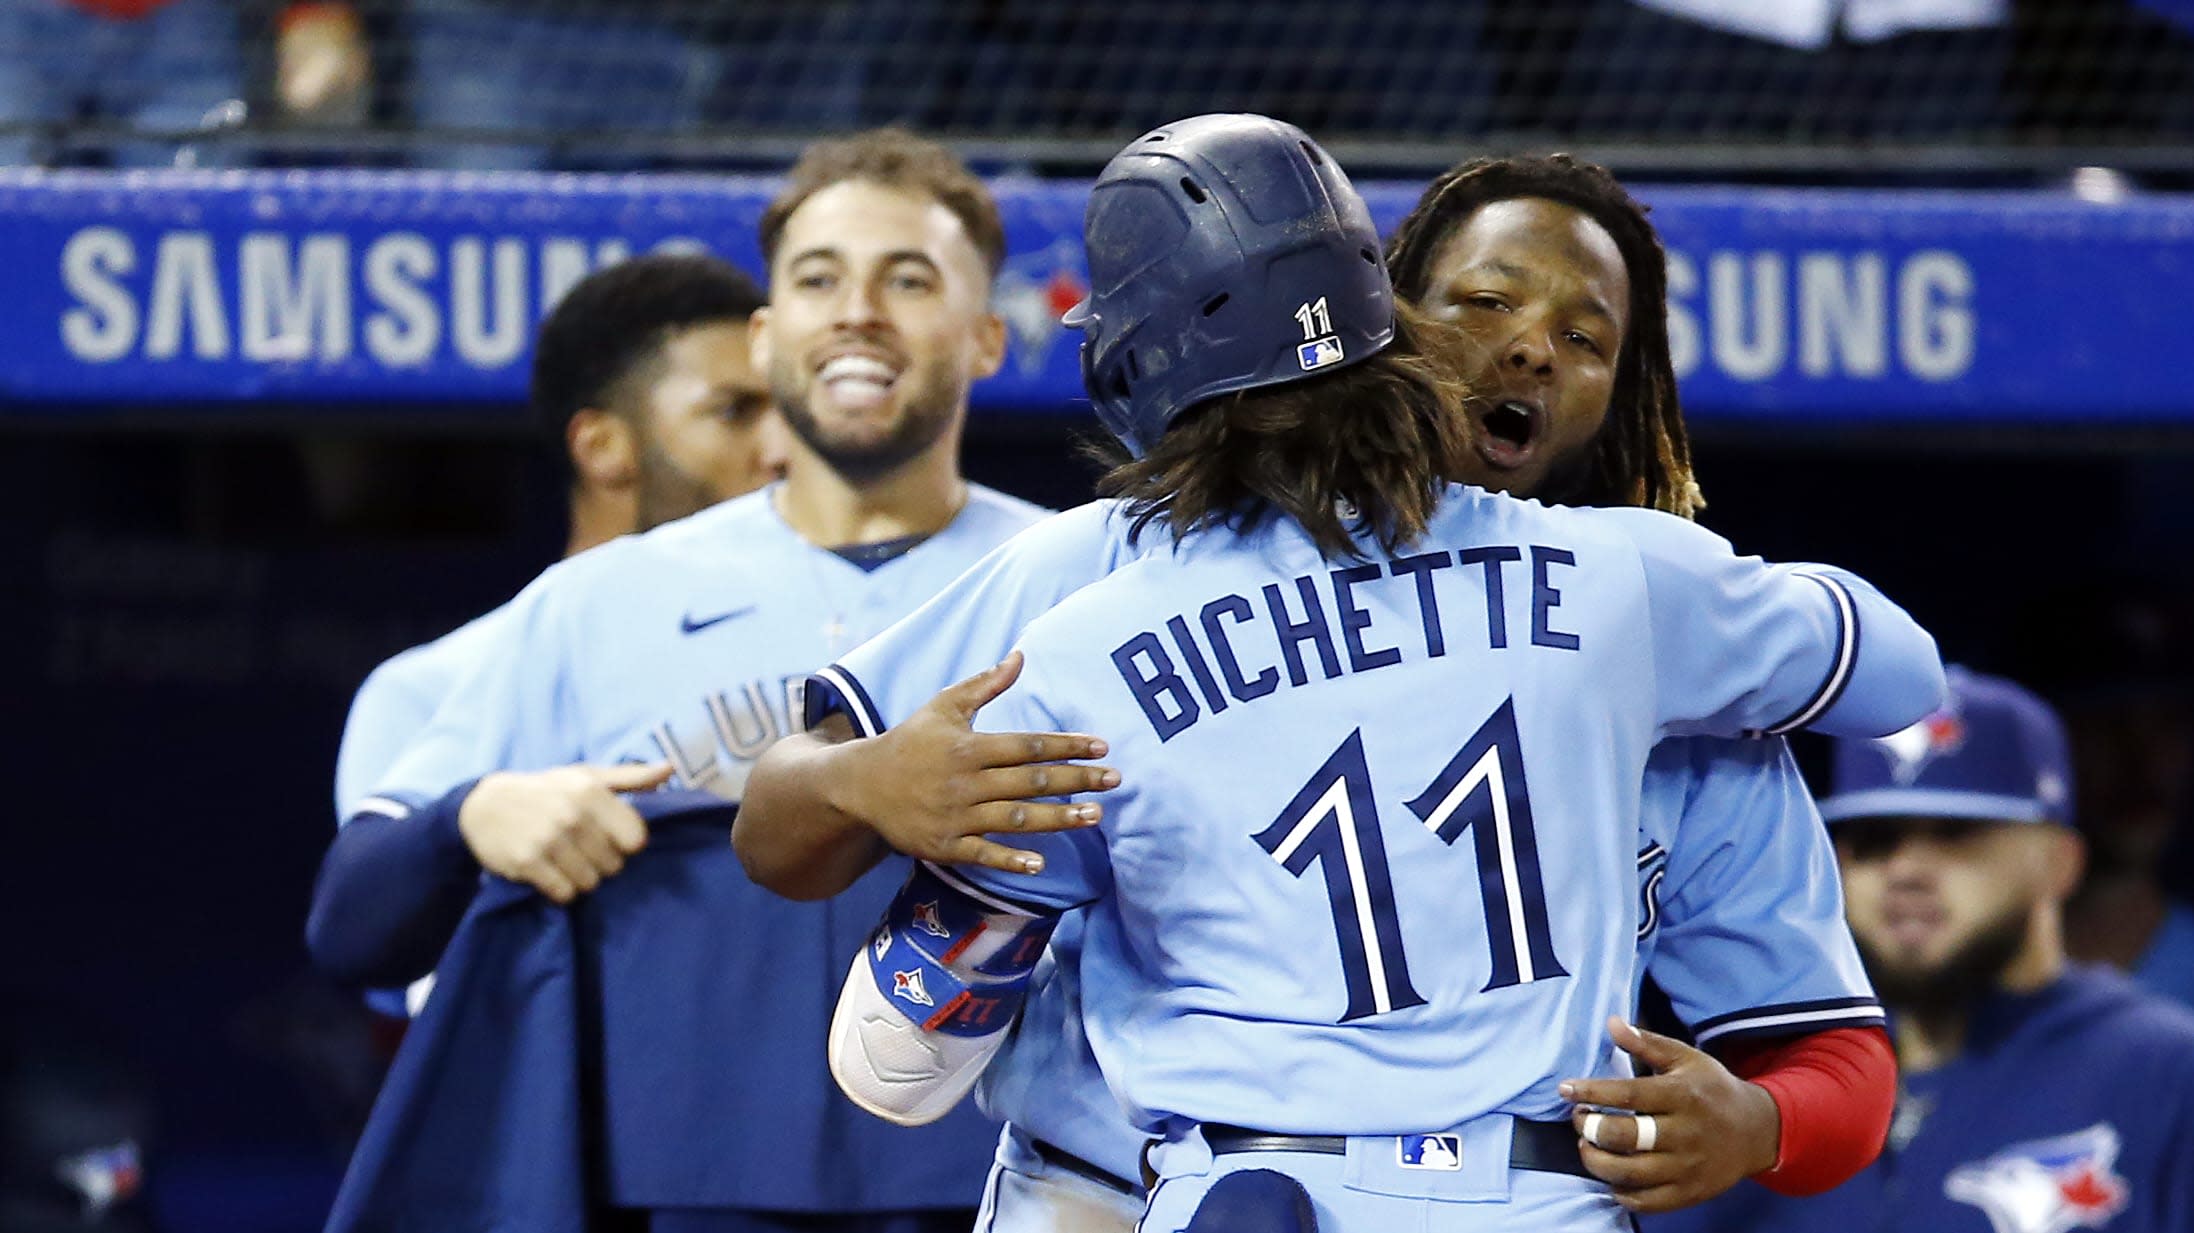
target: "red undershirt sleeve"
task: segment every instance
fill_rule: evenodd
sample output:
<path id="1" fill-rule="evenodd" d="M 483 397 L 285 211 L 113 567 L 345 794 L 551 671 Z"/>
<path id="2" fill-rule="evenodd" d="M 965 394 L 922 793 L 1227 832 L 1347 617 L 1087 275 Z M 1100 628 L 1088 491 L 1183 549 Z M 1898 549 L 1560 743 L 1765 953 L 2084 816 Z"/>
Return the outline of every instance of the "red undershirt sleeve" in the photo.
<path id="1" fill-rule="evenodd" d="M 1754 1179 L 1778 1194 L 1797 1197 L 1819 1194 L 1847 1181 L 1874 1161 L 1884 1146 L 1896 1098 L 1895 1054 L 1883 1029 L 1846 1027 L 1794 1037 L 1733 1042 L 1716 1052 L 1733 1073 L 1768 1090 L 1782 1115 L 1778 1158 L 1773 1168 L 1754 1175 Z"/>

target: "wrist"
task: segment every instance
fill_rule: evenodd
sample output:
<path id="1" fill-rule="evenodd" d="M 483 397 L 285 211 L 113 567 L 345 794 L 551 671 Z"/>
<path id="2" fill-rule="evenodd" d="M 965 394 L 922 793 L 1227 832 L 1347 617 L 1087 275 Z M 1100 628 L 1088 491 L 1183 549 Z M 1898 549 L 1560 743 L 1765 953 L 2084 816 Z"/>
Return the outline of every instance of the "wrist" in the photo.
<path id="1" fill-rule="evenodd" d="M 1782 1110 L 1772 1091 L 1759 1083 L 1746 1081 L 1744 1085 L 1751 1110 L 1748 1132 L 1743 1140 L 1751 1145 L 1753 1154 L 1747 1162 L 1746 1177 L 1771 1172 L 1783 1163 L 1781 1155 L 1783 1120 Z"/>

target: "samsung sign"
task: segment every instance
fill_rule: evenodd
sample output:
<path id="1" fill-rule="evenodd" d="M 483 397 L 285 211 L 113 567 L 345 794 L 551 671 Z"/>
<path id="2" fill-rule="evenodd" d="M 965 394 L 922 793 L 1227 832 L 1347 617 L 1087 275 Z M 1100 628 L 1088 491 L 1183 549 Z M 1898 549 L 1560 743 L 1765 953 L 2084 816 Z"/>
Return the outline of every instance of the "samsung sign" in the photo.
<path id="1" fill-rule="evenodd" d="M 696 177 L 462 176 L 390 173 L 60 173 L 0 172 L 0 261 L 15 274 L 15 292 L 0 303 L 0 402 L 17 415 L 110 405 L 499 403 L 523 399 L 532 330 L 565 291 L 589 272 L 643 251 L 699 247 L 757 269 L 754 227 L 770 187 L 765 181 Z M 1703 415 L 2029 420 L 2194 421 L 2194 372 L 2166 361 L 2194 338 L 2194 199 L 2167 196 L 2102 207 L 2057 195 L 1714 189 L 1644 189 L 1670 253 L 1670 338 L 1689 407 Z M 1001 376 L 977 388 L 980 405 L 1037 411 L 1068 406 L 1080 397 L 1073 336 L 1056 319 L 1085 289 L 1078 235 L 1084 185 L 1017 184 L 1000 189 L 1012 251 L 997 290 L 1015 353 Z M 1371 185 L 1366 195 L 1388 227 L 1414 202 L 1415 186 Z"/>

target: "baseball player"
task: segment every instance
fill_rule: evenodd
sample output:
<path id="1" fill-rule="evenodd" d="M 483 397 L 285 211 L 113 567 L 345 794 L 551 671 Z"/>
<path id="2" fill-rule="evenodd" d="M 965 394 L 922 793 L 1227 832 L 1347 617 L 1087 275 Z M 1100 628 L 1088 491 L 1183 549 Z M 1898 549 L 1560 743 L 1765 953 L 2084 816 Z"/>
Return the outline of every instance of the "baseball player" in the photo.
<path id="1" fill-rule="evenodd" d="M 799 723 L 798 687 L 807 672 L 905 613 L 1041 511 L 962 480 L 956 460 L 969 387 L 1001 363 L 1005 329 L 988 302 L 1004 239 L 989 192 L 942 146 L 889 130 L 818 144 L 803 157 L 762 221 L 773 296 L 753 317 L 754 353 L 792 435 L 783 483 L 574 557 L 548 570 L 511 603 L 497 636 L 341 832 L 323 867 L 309 932 L 315 954 L 331 971 L 364 982 L 407 981 L 432 965 L 486 871 L 569 903 L 641 855 L 647 828 L 619 793 L 664 784 L 736 801 L 755 756 Z M 611 1205 L 648 1211 L 654 1227 L 965 1228 L 994 1128 L 969 1113 L 913 1135 L 862 1119 L 825 1081 L 822 1020 L 843 947 L 858 946 L 896 879 L 886 870 L 830 904 L 789 905 L 744 883 L 710 877 L 684 892 L 689 943 L 713 955 L 682 978 L 680 1031 L 663 1025 L 658 1005 L 603 1000 L 604 1182 Z M 642 1020 L 649 1041 L 683 1040 L 684 1057 L 627 1056 L 616 1047 L 624 1022 Z M 666 1067 L 685 1077 L 673 1088 L 623 1080 Z"/>
<path id="2" fill-rule="evenodd" d="M 570 487 L 567 557 L 633 531 L 643 531 L 761 486 L 782 472 L 784 447 L 766 383 L 749 357 L 748 319 L 763 302 L 762 290 L 737 269 L 705 255 L 659 254 L 635 258 L 591 275 L 574 286 L 544 323 L 535 344 L 530 400 L 544 434 L 553 439 Z M 354 699 L 335 766 L 337 820 L 349 818 L 408 741 L 420 732 L 478 646 L 493 638 L 498 616 L 493 612 L 443 637 L 393 656 L 367 677 Z"/>
<path id="3" fill-rule="evenodd" d="M 1214 1176 L 1255 1154 L 1305 1181 L 1336 1228 L 1466 1219 L 1613 1227 L 1621 1211 L 1584 1172 L 1569 1125 L 1532 1119 L 1562 1102 L 1550 1064 L 1602 1065 L 1597 1014 L 1626 1000 L 1636 915 L 1555 918 L 1552 894 L 1611 878 L 1635 901 L 1636 792 L 1653 732 L 1766 726 L 1896 690 L 1873 680 L 1845 697 L 1839 677 L 1872 677 L 1886 661 L 1851 655 L 1859 612 L 1839 579 L 1761 566 L 1675 520 L 1549 510 L 1438 483 L 1461 445 L 1458 410 L 1404 338 L 1360 200 L 1300 131 L 1254 117 L 1209 117 L 1161 129 L 1115 160 L 1093 196 L 1088 232 L 1096 296 L 1071 318 L 1090 333 L 1084 365 L 1102 417 L 1141 458 L 1107 477 L 1134 532 L 1177 540 L 1076 594 L 1027 628 L 1028 667 L 995 708 L 1011 727 L 1107 730 L 1128 773 L 1104 829 L 1049 837 L 1039 877 L 918 871 L 850 979 L 832 1045 L 837 1074 L 856 1099 L 891 1114 L 927 1115 L 934 1087 L 899 1105 L 922 1060 L 966 1076 L 995 1045 L 1053 912 L 1092 901 L 1082 961 L 1090 1042 L 1139 1124 L 1161 1133 L 1150 1227 L 1179 1229 Z M 1526 769 L 1535 760 L 1565 789 L 1544 816 L 1615 823 L 1616 844 L 1538 839 Z M 1442 895 L 1443 856 L 1468 830 L 1480 896 Z M 1617 628 L 1644 632 L 1652 665 L 1616 666 Z M 1428 725 L 1401 713 L 1429 696 L 1477 717 Z M 1439 957 L 1414 979 L 1405 937 L 1421 929 Z M 1889 621 L 1867 640 L 1923 648 L 1925 636 Z M 1456 1066 L 1507 1037 L 1507 1065 Z M 1940 678 L 1921 670 L 1905 692 L 1931 698 Z M 1380 801 L 1424 826 L 1381 826 Z M 1764 661 L 1721 656 L 1740 635 Z M 1633 711 L 1592 699 L 1631 687 Z M 1232 285 L 1243 313 L 1220 321 Z M 1511 590 L 1499 575 L 1528 556 Z"/>
<path id="4" fill-rule="evenodd" d="M 1703 1198 L 1766 1166 L 1763 1181 L 1800 1193 L 1827 1187 L 1864 1164 L 1879 1146 L 1893 1083 L 1886 1039 L 1843 922 L 1824 835 L 1783 743 L 1695 738 L 1661 748 L 1649 764 L 1640 850 L 1641 956 L 1757 1089 L 1700 1052 L 1622 1027 L 1614 1038 L 1674 1078 L 1587 1088 L 1594 1103 L 1628 1106 L 1641 1090 L 1658 1099 L 1653 1151 L 1639 1154 L 1635 1129 L 1612 1117 L 1597 1123 L 1610 1148 L 1629 1135 L 1626 1154 L 1587 1149 L 1586 1160 L 1634 1210 L 1651 1211 Z M 1641 209 L 1600 169 L 1558 157 L 1469 163 L 1436 181 L 1398 233 L 1390 258 L 1400 295 L 1414 299 L 1480 265 L 1545 274 L 1498 288 L 1501 312 L 1462 316 L 1458 324 L 1483 345 L 1482 356 L 1527 370 L 1529 410 L 1557 423 L 1575 451 L 1595 449 L 1595 429 L 1621 393 L 1598 467 L 1555 464 L 1550 470 L 1609 477 L 1575 499 L 1620 505 L 1650 494 L 1667 509 L 1696 506 L 1661 316 L 1664 259 Z M 893 827 L 902 834 L 961 785 L 949 769 L 972 713 L 1012 679 L 983 669 L 1046 607 L 1136 554 L 1115 538 L 1092 542 L 1087 575 L 1029 576 L 1005 548 L 907 621 L 847 657 L 830 674 L 854 680 L 893 738 L 825 748 L 811 735 L 777 746 L 759 767 L 735 838 L 758 859 L 816 813 L 811 787 L 873 779 L 895 793 L 837 847 L 861 854 Z M 1142 1212 L 1136 1155 L 1145 1139 L 1123 1122 L 1080 1033 L 1077 916 L 1060 923 L 1012 1037 L 984 1073 L 977 1099 L 1008 1125 L 988 1192 L 985 1229 L 1126 1229 Z M 1608 287 L 1592 297 L 1626 309 L 1612 358 L 1563 338 L 1581 287 Z M 749 863 L 769 884 L 791 890 L 837 854 L 794 843 L 771 865 Z M 1539 479 L 1477 456 L 1463 472 L 1491 487 L 1530 495 Z M 824 733 L 849 720 L 826 679 L 808 697 Z M 1536 208 L 1497 212 L 1473 233 L 1485 206 L 1516 201 Z M 971 672 L 977 675 L 923 707 L 926 693 Z M 1050 757 L 1068 757 L 1072 737 L 1048 737 Z M 1604 241 L 1577 245 L 1578 229 L 1598 227 Z M 1477 372 L 1476 388 L 1499 389 L 1498 373 Z M 1800 1042 L 1751 1043 L 1792 1032 L 1813 1033 Z M 1059 766 L 1044 775 L 1083 775 L 1084 768 Z M 1495 400 L 1479 398 L 1471 409 L 1482 418 Z M 1027 805 L 1023 826 L 1050 807 Z"/>
<path id="5" fill-rule="evenodd" d="M 569 511 L 567 557 L 629 532 L 651 529 L 762 485 L 783 471 L 782 427 L 749 354 L 748 319 L 763 302 L 761 289 L 736 268 L 702 254 L 656 254 L 627 261 L 584 278 L 558 303 L 536 338 L 531 405 L 567 472 Z M 337 825 L 352 815 L 407 743 L 420 733 L 454 682 L 497 636 L 506 609 L 500 607 L 433 641 L 399 652 L 369 674 L 354 697 L 338 752 L 335 775 Z M 394 1017 L 407 1012 L 404 992 L 376 989 L 368 1003 Z M 424 977 L 409 990 L 414 1007 L 432 985 Z"/>
<path id="6" fill-rule="evenodd" d="M 1903 1081 L 1887 1148 L 1876 1163 L 1828 1195 L 1793 1201 L 1747 1186 L 1698 1208 L 1650 1222 L 1652 1230 L 1934 1230 L 1940 1233 L 2058 1233 L 2081 1228 L 2133 1233 L 2194 1229 L 2194 1017 L 2105 967 L 2068 964 L 2062 944 L 2062 904 L 2079 877 L 2083 844 L 2071 828 L 2072 772 L 2063 725 L 2047 704 L 2011 681 L 1953 668 L 1948 707 L 1884 739 L 1838 741 L 1833 760 L 1833 793 L 1820 803 L 1833 835 L 1852 927 L 1891 1017 Z"/>

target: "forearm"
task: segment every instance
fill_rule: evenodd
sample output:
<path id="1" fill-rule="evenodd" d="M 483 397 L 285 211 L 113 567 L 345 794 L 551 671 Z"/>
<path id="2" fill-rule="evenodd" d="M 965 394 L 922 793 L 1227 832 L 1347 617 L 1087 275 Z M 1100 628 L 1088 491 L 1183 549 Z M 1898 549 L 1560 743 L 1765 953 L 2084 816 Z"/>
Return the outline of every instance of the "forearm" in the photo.
<path id="1" fill-rule="evenodd" d="M 481 870 L 458 830 L 456 814 L 473 785 L 468 782 L 435 802 L 403 816 L 363 811 L 342 827 L 324 859 L 316 883 L 305 934 L 310 952 L 319 967 L 344 983 L 365 986 L 400 986 L 432 971 L 478 889 Z"/>
<path id="2" fill-rule="evenodd" d="M 847 779 L 846 761 L 861 757 L 863 741 L 830 741 L 806 732 L 783 739 L 770 748 L 751 770 L 732 832 L 733 847 L 752 881 L 787 898 L 802 900 L 824 899 L 843 891 L 882 860 L 889 850 L 873 829 L 834 798 L 830 787 Z"/>
<path id="3" fill-rule="evenodd" d="M 1724 1060 L 1733 1073 L 1769 1091 L 1781 1115 L 1781 1135 L 1775 1166 L 1753 1177 L 1776 1193 L 1796 1197 L 1818 1194 L 1842 1184 L 1872 1163 L 1884 1145 L 1895 1100 L 1896 1076 L 1894 1053 L 1881 1028 L 1838 1028 L 1794 1038 L 1755 1043 L 1733 1042 Z"/>

